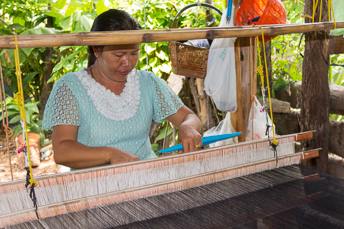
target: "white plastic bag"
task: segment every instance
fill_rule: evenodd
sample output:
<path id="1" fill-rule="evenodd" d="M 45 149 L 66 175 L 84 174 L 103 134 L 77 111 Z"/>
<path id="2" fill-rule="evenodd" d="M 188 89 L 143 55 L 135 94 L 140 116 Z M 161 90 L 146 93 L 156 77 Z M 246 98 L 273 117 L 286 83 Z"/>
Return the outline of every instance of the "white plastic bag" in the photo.
<path id="1" fill-rule="evenodd" d="M 275 128 L 274 127 L 271 120 L 269 116 L 267 116 L 265 109 L 260 103 L 256 97 L 252 103 L 250 111 L 248 124 L 246 136 L 246 140 L 254 140 L 266 138 L 268 137 L 266 132 L 267 128 L 267 122 L 270 127 L 269 130 L 269 136 L 272 137 L 272 128 Z"/>
<path id="2" fill-rule="evenodd" d="M 204 84 L 206 93 L 212 98 L 217 108 L 222 111 L 236 111 L 236 80 L 235 57 L 235 52 L 234 48 L 235 38 L 220 38 L 213 41 L 209 51 L 207 69 L 207 73 Z M 227 22 L 226 15 L 226 9 L 222 16 L 220 26 L 233 26 L 233 16 L 229 23 Z M 231 13 L 234 15 L 234 12 Z"/>
<path id="3" fill-rule="evenodd" d="M 234 128 L 232 127 L 230 118 L 230 114 L 228 111 L 225 117 L 222 121 L 220 121 L 218 125 L 204 132 L 204 136 L 218 135 L 221 134 L 227 134 L 235 132 Z M 233 144 L 238 142 L 237 137 L 233 138 L 232 138 L 225 140 L 216 142 L 209 145 L 209 147 L 214 147 L 226 145 Z"/>

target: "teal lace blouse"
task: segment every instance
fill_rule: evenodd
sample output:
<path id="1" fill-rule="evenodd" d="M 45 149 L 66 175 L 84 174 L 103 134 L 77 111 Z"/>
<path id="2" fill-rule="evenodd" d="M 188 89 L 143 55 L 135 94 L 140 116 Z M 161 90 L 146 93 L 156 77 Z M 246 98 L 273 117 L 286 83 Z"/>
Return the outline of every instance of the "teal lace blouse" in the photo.
<path id="1" fill-rule="evenodd" d="M 149 138 L 149 133 L 152 122 L 160 122 L 167 117 L 176 113 L 178 109 L 182 107 L 183 103 L 167 85 L 166 82 L 150 73 L 145 71 L 134 70 L 129 74 L 127 82 L 123 91 L 120 95 L 116 95 L 98 83 L 84 70 L 79 72 L 69 73 L 56 82 L 50 95 L 44 112 L 43 125 L 44 129 L 50 129 L 57 125 L 71 125 L 78 126 L 78 132 L 77 141 L 82 144 L 93 147 L 100 146 L 114 147 L 136 155 L 141 159 L 148 159 L 156 157 L 151 148 L 151 144 Z"/>

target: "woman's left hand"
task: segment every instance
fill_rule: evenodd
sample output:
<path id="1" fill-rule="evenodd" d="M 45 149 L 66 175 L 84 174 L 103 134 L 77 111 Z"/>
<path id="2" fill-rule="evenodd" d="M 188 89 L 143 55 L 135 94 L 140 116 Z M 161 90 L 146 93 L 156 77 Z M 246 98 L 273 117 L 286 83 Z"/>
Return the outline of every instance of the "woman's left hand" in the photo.
<path id="1" fill-rule="evenodd" d="M 201 135 L 193 126 L 185 124 L 183 124 L 179 126 L 179 139 L 183 146 L 183 151 L 186 152 L 191 152 L 200 149 L 202 145 L 202 137 Z"/>

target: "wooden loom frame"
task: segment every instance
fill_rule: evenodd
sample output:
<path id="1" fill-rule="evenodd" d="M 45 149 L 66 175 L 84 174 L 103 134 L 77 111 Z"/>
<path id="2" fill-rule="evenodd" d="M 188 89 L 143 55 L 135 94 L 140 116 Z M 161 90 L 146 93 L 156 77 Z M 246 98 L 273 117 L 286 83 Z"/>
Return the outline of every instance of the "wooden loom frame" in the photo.
<path id="1" fill-rule="evenodd" d="M 276 25 L 249 27 L 216 28 L 194 29 L 179 29 L 156 31 L 141 31 L 99 32 L 72 34 L 44 35 L 21 35 L 17 37 L 19 48 L 46 47 L 76 45 L 104 45 L 131 44 L 145 42 L 166 41 L 188 39 L 234 37 L 251 37 L 261 35 L 262 31 L 266 35 L 279 35 L 293 33 L 321 31 L 327 31 L 334 28 L 344 28 L 344 22 L 337 22 L 336 24 L 329 22 L 322 23 L 313 23 L 297 25 Z M 108 204 L 110 201 L 114 203 L 140 198 L 193 187 L 227 179 L 237 170 L 244 169 L 254 168 L 258 166 L 276 166 L 276 159 L 244 165 L 218 172 L 191 177 L 187 179 L 169 181 L 158 185 L 142 187 L 115 194 L 111 193 L 103 196 L 81 199 L 77 201 L 62 203 L 58 206 L 48 206 L 38 210 L 42 218 L 70 212 L 73 210 L 80 210 L 97 206 L 101 203 Z M 23 212 L 11 217 L 10 219 L 4 218 L 0 221 L 0 227 L 14 223 L 24 222 L 23 219 L 37 219 L 33 209 L 28 212 Z M 184 158 L 190 155 L 205 153 L 207 150 L 189 154 L 174 156 L 152 160 L 129 163 L 110 167 L 113 168 L 126 167 L 130 165 L 140 165 L 152 163 L 156 163 L 162 160 L 172 160 L 176 158 Z M 0 36 L 0 48 L 15 48 L 15 36 Z M 305 160 L 319 156 L 319 149 L 297 154 L 291 156 L 301 160 Z M 0 185 L 0 193 L 23 187 L 23 182 L 15 182 L 6 184 Z M 296 141 L 311 139 L 312 135 L 308 132 L 294 135 Z M 238 147 L 251 142 L 247 142 L 228 147 Z M 85 174 L 88 170 L 82 170 L 79 174 Z M 46 178 L 39 178 L 39 183 Z M 279 160 L 289 159 L 287 158 L 281 158 Z M 266 142 L 269 140 L 261 140 Z M 104 167 L 97 170 L 106 168 Z"/>
<path id="2" fill-rule="evenodd" d="M 65 34 L 24 35 L 17 35 L 18 45 L 21 48 L 50 47 L 61 46 L 70 46 L 91 45 L 89 46 L 104 45 L 135 44 L 142 43 L 168 41 L 188 40 L 195 39 L 210 39 L 219 38 L 242 37 L 251 37 L 260 36 L 264 31 L 264 34 L 274 36 L 295 33 L 301 33 L 321 31 L 328 31 L 337 28 L 344 28 L 344 22 L 322 22 L 318 23 L 297 24 L 277 25 L 247 26 L 224 27 L 196 29 L 177 29 L 155 30 L 116 31 L 112 32 L 89 32 Z M 0 36 L 0 48 L 15 48 L 15 35 L 6 35 L 4 36 Z"/>
<path id="3" fill-rule="evenodd" d="M 292 160 L 301 161 L 319 157 L 319 149 L 307 151 L 265 160 L 252 163 L 244 164 L 219 170 L 189 176 L 179 179 L 164 181 L 122 190 L 104 193 L 96 196 L 92 195 L 74 199 L 60 203 L 51 204 L 38 207 L 38 214 L 41 219 L 79 211 L 91 208 L 133 200 L 187 189 L 233 178 L 280 167 L 280 164 Z M 50 176 L 41 177 L 37 178 L 38 183 L 38 187 L 48 187 L 62 185 L 82 180 L 88 180 L 95 176 L 97 177 L 108 176 L 119 173 L 130 174 L 132 171 L 148 169 L 154 167 L 159 168 L 169 163 L 176 165 L 195 160 L 200 157 L 203 158 L 219 156 L 225 154 L 230 154 L 235 151 L 239 151 L 245 153 L 245 149 L 256 147 L 265 147 L 269 146 L 269 138 L 257 141 L 245 142 L 234 145 L 223 146 L 194 152 L 187 154 L 182 154 L 157 158 L 157 159 L 133 162 L 117 165 L 88 169 Z M 6 226 L 37 219 L 34 207 L 27 210 L 13 214 L 0 216 L 0 227 Z M 298 142 L 308 140 L 313 137 L 313 131 L 283 136 L 278 137 L 282 144 L 290 142 Z M 19 190 L 23 190 L 23 181 L 5 183 L 0 185 L 0 194 L 5 194 Z"/>

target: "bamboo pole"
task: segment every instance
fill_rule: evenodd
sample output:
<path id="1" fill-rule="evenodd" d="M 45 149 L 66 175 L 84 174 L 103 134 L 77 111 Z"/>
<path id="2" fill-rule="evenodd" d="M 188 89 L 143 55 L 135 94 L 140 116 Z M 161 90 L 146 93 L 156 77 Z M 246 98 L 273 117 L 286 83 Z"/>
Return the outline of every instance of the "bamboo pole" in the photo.
<path id="1" fill-rule="evenodd" d="M 208 38 L 209 39 L 229 37 L 254 37 L 259 35 L 263 32 L 267 35 L 280 35 L 294 33 L 302 33 L 320 31 L 328 31 L 334 28 L 335 24 L 332 22 L 322 22 L 320 23 L 294 24 L 280 25 L 249 26 L 235 27 L 225 27 L 194 29 L 178 29 L 156 30 L 115 31 L 113 32 L 87 32 L 81 33 L 59 34 L 25 35 L 18 35 L 18 45 L 22 48 L 49 47 L 61 46 L 102 45 L 135 44 L 144 42 L 146 43 L 151 42 L 172 41 Z M 5 35 L 0 37 L 0 48 L 15 48 L 14 35 Z M 336 22 L 336 28 L 344 28 L 344 22 Z"/>

